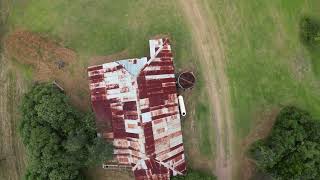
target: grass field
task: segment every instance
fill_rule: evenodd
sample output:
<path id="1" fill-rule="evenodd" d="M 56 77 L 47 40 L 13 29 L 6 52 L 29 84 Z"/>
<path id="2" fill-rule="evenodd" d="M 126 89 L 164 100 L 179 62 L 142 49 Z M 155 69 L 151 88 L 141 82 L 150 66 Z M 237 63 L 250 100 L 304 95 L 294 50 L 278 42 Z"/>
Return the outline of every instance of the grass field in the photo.
<path id="1" fill-rule="evenodd" d="M 320 118 L 320 63 L 317 61 L 320 57 L 318 53 L 311 54 L 301 43 L 299 36 L 299 23 L 302 15 L 310 15 L 320 18 L 320 0 L 290 0 L 268 1 L 259 0 L 255 1 L 240 0 L 236 1 L 224 0 L 204 0 L 200 2 L 208 11 L 210 18 L 217 20 L 219 27 L 217 28 L 226 59 L 226 70 L 229 80 L 235 131 L 237 148 L 260 121 L 266 119 L 262 116 L 270 113 L 286 105 L 296 105 L 304 109 L 308 109 L 315 117 Z M 51 38 L 76 51 L 79 56 L 79 63 L 86 67 L 91 57 L 99 55 L 108 55 L 123 52 L 129 57 L 138 57 L 148 55 L 148 47 L 147 40 L 158 35 L 169 35 L 173 41 L 175 54 L 175 64 L 178 71 L 184 69 L 196 71 L 198 78 L 197 87 L 191 92 L 184 92 L 190 116 L 183 120 L 184 138 L 188 159 L 192 166 L 205 169 L 212 168 L 214 156 L 214 131 L 210 129 L 211 109 L 208 105 L 207 95 L 205 91 L 205 85 L 198 64 L 195 63 L 198 55 L 194 48 L 189 29 L 179 8 L 175 1 L 165 0 L 156 2 L 141 0 L 132 1 L 128 0 L 116 0 L 95 1 L 81 0 L 75 2 L 60 0 L 51 1 L 47 0 L 38 1 L 34 0 L 26 1 L 18 0 L 11 3 L 8 27 L 9 31 L 20 30 L 27 30 L 40 33 Z M 23 74 L 26 82 L 33 77 L 32 68 L 18 64 L 13 63 L 17 70 Z"/>
<path id="2" fill-rule="evenodd" d="M 305 1 L 297 0 L 265 1 L 259 0 L 250 2 L 243 0 L 234 2 L 226 1 L 210 1 L 206 0 L 206 4 L 210 7 L 213 16 L 218 19 L 219 25 L 219 32 L 223 39 L 224 47 L 228 58 L 227 67 L 227 72 L 230 79 L 233 108 L 235 115 L 235 127 L 238 135 L 243 138 L 247 135 L 254 124 L 260 118 L 256 118 L 260 112 L 267 111 L 275 107 L 281 107 L 289 104 L 296 105 L 309 110 L 317 117 L 320 117 L 320 104 L 319 87 L 320 79 L 316 77 L 312 65 L 315 58 L 319 59 L 320 57 L 315 57 L 312 60 L 309 53 L 301 43 L 299 37 L 299 26 L 300 18 L 304 15 L 320 16 L 320 1 L 314 0 L 309 0 Z"/>
<path id="3" fill-rule="evenodd" d="M 212 120 L 209 109 L 201 73 L 195 63 L 198 54 L 192 48 L 191 35 L 177 6 L 176 2 L 168 0 L 154 2 L 142 0 L 133 1 L 127 0 L 120 0 L 116 1 L 110 0 L 101 1 L 97 0 L 92 1 L 84 0 L 80 0 L 76 2 L 61 0 L 52 1 L 48 0 L 38 1 L 34 0 L 28 1 L 19 0 L 17 1 L 12 1 L 8 9 L 10 9 L 7 26 L 9 32 L 20 30 L 25 30 L 39 33 L 55 40 L 64 46 L 75 50 L 79 57 L 79 63 L 83 65 L 81 70 L 90 64 L 89 59 L 94 56 L 99 56 L 115 54 L 123 52 L 129 57 L 139 57 L 149 55 L 148 46 L 148 39 L 161 35 L 170 37 L 173 42 L 173 49 L 175 56 L 175 64 L 177 72 L 183 69 L 195 71 L 198 79 L 197 87 L 191 92 L 185 92 L 187 105 L 190 112 L 189 118 L 183 120 L 183 128 L 186 135 L 184 139 L 189 166 L 200 168 L 212 171 L 214 155 L 213 149 L 214 145 L 213 130 L 209 128 Z M 33 74 L 32 67 L 28 66 L 22 65 L 13 60 L 12 63 L 16 70 L 24 76 L 24 80 L 28 82 L 32 78 Z M 107 175 L 99 171 L 97 176 L 89 173 L 88 177 L 94 179 L 98 179 Z M 84 91 L 79 90 L 79 95 Z M 80 69 L 74 69 L 75 72 Z"/>
<path id="4" fill-rule="evenodd" d="M 95 0 L 95 1 L 80 0 L 75 3 L 71 1 L 60 0 L 54 1 L 40 1 L 32 0 L 25 3 L 22 1 L 16 1 L 12 5 L 13 9 L 9 20 L 12 29 L 26 29 L 35 32 L 40 32 L 51 36 L 58 40 L 62 41 L 65 46 L 74 49 L 85 58 L 95 55 L 107 55 L 126 50 L 128 50 L 130 57 L 137 57 L 148 54 L 148 39 L 156 35 L 170 35 L 174 40 L 175 44 L 180 44 L 175 48 L 176 54 L 176 63 L 180 65 L 184 60 L 189 58 L 188 52 L 190 41 L 188 30 L 184 28 L 184 22 L 180 15 L 177 11 L 175 3 L 167 1 L 160 1 L 156 3 L 142 0 L 134 1 L 123 0 L 115 1 L 110 0 L 102 1 Z"/>
<path id="5" fill-rule="evenodd" d="M 234 123 L 233 127 L 235 131 L 236 139 L 235 151 L 241 156 L 245 153 L 241 150 L 244 140 L 255 128 L 262 120 L 268 120 L 264 115 L 272 114 L 275 110 L 287 105 L 295 105 L 311 112 L 316 118 L 320 119 L 320 78 L 315 73 L 320 70 L 318 65 L 319 55 L 310 54 L 301 42 L 299 36 L 299 26 L 300 20 L 305 14 L 320 18 L 320 1 L 316 0 L 290 0 L 268 1 L 259 0 L 250 2 L 245 0 L 232 1 L 204 0 L 204 6 L 211 12 L 210 16 L 218 21 L 219 27 L 219 34 L 221 38 L 227 61 L 226 71 L 230 82 L 230 91 L 232 98 L 232 106 L 234 114 Z M 239 169 L 245 168 L 239 162 L 235 162 L 236 171 L 239 173 Z M 242 174 L 247 172 L 242 170 Z"/>
<path id="6" fill-rule="evenodd" d="M 231 174 L 231 179 L 249 179 L 254 169 L 253 162 L 247 159 L 246 150 L 251 142 L 267 134 L 277 113 L 281 107 L 288 105 L 295 105 L 312 112 L 315 117 L 320 118 L 319 78 L 317 74 L 319 66 L 319 54 L 311 54 L 301 42 L 299 38 L 299 27 L 300 19 L 305 15 L 315 16 L 319 19 L 319 1 L 310 0 L 302 1 L 291 1 L 287 0 L 275 1 L 249 1 L 243 0 L 237 1 L 223 0 L 225 1 L 211 0 L 196 1 L 190 0 L 186 2 L 191 4 L 188 12 L 192 13 L 191 21 L 194 25 L 194 35 L 200 39 L 200 51 L 206 52 L 206 48 L 210 48 L 211 52 L 221 52 L 211 54 L 211 61 L 219 65 L 219 61 L 226 65 L 225 68 L 210 67 L 214 71 L 223 69 L 227 74 L 229 81 L 229 86 L 220 86 L 230 88 L 226 94 L 230 94 L 232 110 L 232 123 L 226 118 L 221 118 L 228 126 L 233 128 L 218 138 L 218 141 L 226 138 L 226 149 L 228 156 L 227 160 L 222 159 L 222 163 L 218 163 L 216 170 L 219 178 L 224 180 L 226 175 Z M 221 72 L 217 79 L 226 82 Z M 201 4 L 203 9 L 196 8 L 196 4 Z M 225 155 L 222 153 L 217 153 L 217 158 Z M 220 93 L 221 97 L 228 97 L 227 95 Z M 217 147 L 222 147 L 219 142 Z"/>

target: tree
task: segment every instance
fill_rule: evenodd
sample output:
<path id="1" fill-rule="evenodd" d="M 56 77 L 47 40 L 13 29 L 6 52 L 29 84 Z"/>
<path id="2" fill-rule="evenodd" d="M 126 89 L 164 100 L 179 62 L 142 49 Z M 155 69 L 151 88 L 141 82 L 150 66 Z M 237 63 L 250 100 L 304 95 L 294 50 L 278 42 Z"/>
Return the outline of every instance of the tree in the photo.
<path id="1" fill-rule="evenodd" d="M 196 170 L 189 169 L 187 172 L 188 173 L 184 176 L 175 176 L 170 179 L 174 180 L 216 180 L 216 177 L 210 174 L 208 174 L 204 172 Z"/>
<path id="2" fill-rule="evenodd" d="M 64 180 L 83 179 L 80 172 L 80 169 L 89 165 L 95 165 L 104 161 L 112 157 L 112 145 L 104 141 L 96 136 L 96 130 L 94 126 L 94 118 L 92 113 L 84 113 L 77 110 L 70 105 L 67 97 L 51 84 L 38 84 L 33 87 L 30 92 L 25 95 L 22 102 L 21 107 L 22 116 L 19 130 L 21 138 L 27 149 L 29 161 L 25 178 L 32 180 L 41 180 L 54 179 Z"/>
<path id="3" fill-rule="evenodd" d="M 320 122 L 313 119 L 309 113 L 295 107 L 285 107 L 277 117 L 276 122 L 271 132 L 270 136 L 253 144 L 250 150 L 251 155 L 256 162 L 258 169 L 264 173 L 269 174 L 276 179 L 320 179 Z"/>
<path id="4" fill-rule="evenodd" d="M 112 152 L 112 146 L 109 146 L 111 145 L 105 143 L 101 138 L 96 138 L 92 146 L 88 147 L 88 150 L 90 159 L 88 159 L 87 164 L 88 166 L 98 164 L 100 164 L 105 160 L 106 156 L 109 160 L 110 159 L 112 154 L 109 152 Z"/>

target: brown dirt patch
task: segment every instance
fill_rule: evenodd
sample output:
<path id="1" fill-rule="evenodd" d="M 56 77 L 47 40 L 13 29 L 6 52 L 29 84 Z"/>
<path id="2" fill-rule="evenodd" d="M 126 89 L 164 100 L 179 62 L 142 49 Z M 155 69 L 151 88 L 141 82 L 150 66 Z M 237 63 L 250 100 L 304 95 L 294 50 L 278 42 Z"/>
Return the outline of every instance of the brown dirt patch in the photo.
<path id="1" fill-rule="evenodd" d="M 55 80 L 63 87 L 73 103 L 84 110 L 90 107 L 89 95 L 86 72 L 86 68 L 84 67 L 77 61 L 79 57 L 73 50 L 62 47 L 60 44 L 38 34 L 25 31 L 19 31 L 9 35 L 5 40 L 5 53 L 8 59 L 14 59 L 23 64 L 30 64 L 35 68 L 34 79 L 36 81 L 44 82 Z M 65 67 L 59 69 L 57 63 L 57 62 L 62 61 L 65 63 Z"/>
<path id="2" fill-rule="evenodd" d="M 61 59 L 67 63 L 71 63 L 75 61 L 76 57 L 76 53 L 69 49 L 61 47 L 58 43 L 52 41 L 38 34 L 25 31 L 18 31 L 11 34 L 6 38 L 5 43 L 5 49 L 7 54 L 12 56 L 23 63 L 26 63 L 38 65 L 38 63 L 43 62 L 47 63 L 51 68 L 55 67 L 54 63 Z"/>

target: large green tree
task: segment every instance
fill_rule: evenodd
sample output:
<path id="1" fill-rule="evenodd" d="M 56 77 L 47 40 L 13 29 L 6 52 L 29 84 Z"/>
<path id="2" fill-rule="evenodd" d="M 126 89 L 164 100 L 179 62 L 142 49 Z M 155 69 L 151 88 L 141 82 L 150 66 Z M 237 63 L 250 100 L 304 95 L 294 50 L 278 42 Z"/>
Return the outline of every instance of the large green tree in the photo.
<path id="1" fill-rule="evenodd" d="M 285 107 L 277 117 L 275 124 L 271 132 L 270 136 L 253 144 L 250 150 L 252 156 L 256 161 L 258 169 L 276 179 L 320 179 L 320 122 L 313 119 L 309 113 L 295 107 Z"/>
<path id="2" fill-rule="evenodd" d="M 60 92 L 58 88 L 51 84 L 38 84 L 33 87 L 30 92 L 24 96 L 21 107 L 22 117 L 19 131 L 28 153 L 28 166 L 26 174 L 26 179 L 35 180 L 46 180 L 50 179 L 55 180 L 64 180 L 83 179 L 79 169 L 99 163 L 111 158 L 112 154 L 112 145 L 104 141 L 96 136 L 96 130 L 94 124 L 94 118 L 92 113 L 84 113 L 77 110 L 69 104 L 68 99 L 64 93 Z"/>

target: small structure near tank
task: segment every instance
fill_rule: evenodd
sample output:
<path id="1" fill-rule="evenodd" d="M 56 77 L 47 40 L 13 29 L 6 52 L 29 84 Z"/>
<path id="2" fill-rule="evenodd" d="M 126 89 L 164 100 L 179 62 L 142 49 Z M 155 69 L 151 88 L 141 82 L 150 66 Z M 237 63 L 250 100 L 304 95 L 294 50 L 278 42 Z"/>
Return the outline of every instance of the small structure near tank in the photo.
<path id="1" fill-rule="evenodd" d="M 180 113 L 183 117 L 186 116 L 186 110 L 184 102 L 183 96 L 179 95 L 178 97 L 178 101 L 180 110 Z"/>
<path id="2" fill-rule="evenodd" d="M 187 72 L 182 72 L 178 77 L 177 83 L 180 88 L 186 90 L 184 89 L 189 89 L 193 87 L 195 83 L 195 77 L 193 73 L 194 72 L 185 71 Z"/>

